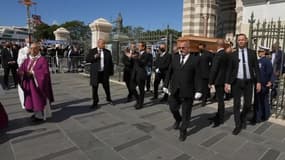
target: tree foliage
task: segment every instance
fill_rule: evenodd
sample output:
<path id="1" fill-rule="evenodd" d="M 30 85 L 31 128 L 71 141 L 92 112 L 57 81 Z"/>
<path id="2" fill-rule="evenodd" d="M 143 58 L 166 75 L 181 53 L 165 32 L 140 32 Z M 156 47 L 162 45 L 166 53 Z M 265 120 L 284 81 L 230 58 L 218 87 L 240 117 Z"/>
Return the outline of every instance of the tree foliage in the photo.
<path id="1" fill-rule="evenodd" d="M 45 39 L 55 39 L 53 32 L 60 27 L 63 27 L 69 31 L 70 31 L 70 33 L 71 41 L 80 42 L 78 41 L 83 41 L 89 38 L 90 38 L 91 32 L 88 25 L 85 25 L 84 22 L 75 20 L 73 21 L 69 21 L 64 23 L 60 25 L 53 25 L 41 24 L 35 27 L 34 37 L 36 40 Z"/>

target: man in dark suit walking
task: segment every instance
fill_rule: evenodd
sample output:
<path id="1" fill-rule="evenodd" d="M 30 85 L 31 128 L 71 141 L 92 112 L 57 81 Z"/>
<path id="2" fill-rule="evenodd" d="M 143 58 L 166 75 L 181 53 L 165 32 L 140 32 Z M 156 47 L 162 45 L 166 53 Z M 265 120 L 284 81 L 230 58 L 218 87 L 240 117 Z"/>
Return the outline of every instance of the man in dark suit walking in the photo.
<path id="1" fill-rule="evenodd" d="M 134 60 L 134 66 L 131 81 L 131 90 L 136 99 L 135 109 L 140 109 L 143 107 L 145 91 L 145 83 L 147 76 L 146 67 L 148 60 L 148 53 L 146 53 L 146 43 L 144 42 L 140 42 L 138 45 L 139 53 L 132 54 L 133 62 Z M 136 90 L 136 86 L 138 86 L 140 95 L 138 94 Z"/>
<path id="2" fill-rule="evenodd" d="M 165 81 L 166 74 L 168 70 L 169 65 L 171 61 L 171 55 L 167 53 L 166 46 L 165 44 L 161 44 L 159 48 L 159 53 L 155 61 L 155 72 L 154 89 L 154 95 L 152 99 L 153 100 L 157 99 L 158 97 L 158 88 L 161 81 L 161 80 Z M 167 101 L 168 97 L 167 93 L 166 95 L 165 93 L 164 96 L 160 101 L 162 102 Z"/>
<path id="3" fill-rule="evenodd" d="M 247 48 L 247 44 L 248 40 L 245 34 L 239 34 L 237 37 L 237 41 L 238 47 L 231 57 L 228 68 L 227 72 L 225 88 L 225 91 L 228 92 L 232 90 L 234 100 L 234 110 L 235 128 L 232 133 L 236 135 L 240 133 L 241 129 L 246 129 L 246 116 L 252 104 L 253 87 L 256 85 L 256 92 L 260 92 L 261 88 L 260 79 L 260 75 L 256 53 L 252 50 Z M 241 97 L 243 94 L 244 103 L 242 112 L 240 112 L 241 102 Z"/>
<path id="4" fill-rule="evenodd" d="M 8 41 L 5 46 L 5 48 L 3 48 L 1 52 L 2 66 L 4 70 L 4 84 L 3 88 L 5 89 L 9 89 L 9 75 L 10 71 L 12 72 L 15 88 L 17 85 L 17 70 L 18 66 L 17 63 L 18 49 L 17 51 L 15 47 L 13 50 L 11 42 L 10 44 Z"/>
<path id="5" fill-rule="evenodd" d="M 214 121 L 214 126 L 212 127 L 216 127 L 223 123 L 224 123 L 224 114 L 225 110 L 224 97 L 224 87 L 226 74 L 227 64 L 227 56 L 224 51 L 225 43 L 223 39 L 217 41 L 217 52 L 213 60 L 213 64 L 211 69 L 209 81 L 209 87 L 215 87 L 216 93 L 216 97 L 218 104 L 218 111 L 213 119 Z"/>
<path id="6" fill-rule="evenodd" d="M 173 115 L 175 122 L 173 126 L 174 129 L 180 129 L 180 133 L 179 140 L 181 141 L 185 141 L 187 134 L 187 129 L 190 121 L 193 103 L 195 89 L 194 88 L 194 84 L 197 65 L 197 56 L 190 54 L 190 41 L 186 41 L 179 43 L 179 49 L 181 50 L 181 54 L 174 55 L 172 60 L 169 66 L 169 70 L 168 70 L 165 82 L 164 91 L 169 93 L 167 87 L 170 82 L 170 94 L 169 101 L 170 110 Z M 181 105 L 182 107 L 182 117 L 179 111 Z"/>
<path id="7" fill-rule="evenodd" d="M 123 75 L 123 80 L 125 83 L 129 93 L 128 94 L 127 98 L 127 102 L 130 102 L 132 98 L 132 93 L 130 85 L 131 85 L 131 77 L 134 65 L 132 57 L 132 54 L 136 51 L 128 48 L 126 49 L 125 50 L 124 55 L 122 57 L 122 63 L 124 64 Z"/>
<path id="8" fill-rule="evenodd" d="M 207 99 L 210 95 L 210 90 L 208 86 L 209 82 L 209 77 L 210 71 L 212 64 L 213 56 L 210 52 L 206 50 L 206 45 L 204 44 L 199 44 L 198 49 L 199 47 L 199 54 L 198 52 L 199 61 L 198 66 L 199 74 L 196 75 L 198 79 L 197 79 L 198 81 L 196 82 L 199 82 L 197 90 L 201 92 L 202 94 L 202 101 L 201 106 L 205 106 L 207 101 Z"/>
<path id="9" fill-rule="evenodd" d="M 147 61 L 146 70 L 147 74 L 146 83 L 146 92 L 150 92 L 151 90 L 150 91 L 151 83 L 152 68 L 153 66 L 153 56 L 151 52 L 151 49 L 148 49 L 146 50 L 148 59 Z"/>
<path id="10" fill-rule="evenodd" d="M 105 42 L 103 39 L 99 39 L 97 45 L 97 47 L 90 50 L 89 54 L 87 55 L 86 60 L 87 63 L 91 63 L 90 66 L 90 84 L 92 85 L 93 103 L 91 107 L 92 108 L 97 109 L 99 100 L 98 93 L 98 87 L 99 83 L 102 83 L 104 89 L 106 94 L 106 99 L 109 103 L 113 104 L 110 93 L 109 77 L 114 74 L 114 66 L 113 64 L 111 52 L 107 49 L 105 49 Z"/>

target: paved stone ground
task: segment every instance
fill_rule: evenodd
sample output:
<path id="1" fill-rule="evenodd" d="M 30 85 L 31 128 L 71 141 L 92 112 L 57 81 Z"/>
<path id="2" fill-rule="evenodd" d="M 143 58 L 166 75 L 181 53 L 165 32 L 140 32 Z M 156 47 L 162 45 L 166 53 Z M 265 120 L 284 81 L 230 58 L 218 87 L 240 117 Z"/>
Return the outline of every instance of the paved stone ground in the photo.
<path id="1" fill-rule="evenodd" d="M 178 140 L 178 132 L 172 129 L 173 120 L 168 108 L 168 105 L 150 101 L 151 94 L 147 95 L 145 102 L 145 107 L 141 110 L 136 110 L 133 108 L 134 102 L 124 103 L 127 91 L 124 85 L 116 83 L 111 83 L 111 87 L 112 97 L 116 104 L 115 106 L 107 104 L 105 100 L 105 95 L 101 87 L 99 88 L 100 92 L 100 109 L 95 111 L 88 108 L 92 102 L 91 98 L 91 89 L 89 85 L 89 79 L 78 74 L 52 74 L 54 94 L 56 100 L 52 107 L 53 114 L 53 118 L 44 123 L 38 124 L 32 123 L 29 118 L 31 115 L 20 108 L 18 97 L 16 88 L 4 92 L 0 86 L 0 99 L 9 115 L 9 128 L 0 134 L 0 150 L 1 160 L 119 160 L 235 160 L 285 160 L 285 127 L 269 122 L 262 123 L 254 126 L 248 125 L 247 129 L 242 131 L 239 136 L 234 136 L 230 133 L 233 129 L 232 102 L 230 101 L 226 102 L 227 108 L 226 124 L 214 129 L 207 119 L 215 113 L 215 103 L 209 105 L 205 107 L 200 107 L 196 104 L 193 110 L 191 125 L 189 128 L 189 135 L 184 143 Z"/>

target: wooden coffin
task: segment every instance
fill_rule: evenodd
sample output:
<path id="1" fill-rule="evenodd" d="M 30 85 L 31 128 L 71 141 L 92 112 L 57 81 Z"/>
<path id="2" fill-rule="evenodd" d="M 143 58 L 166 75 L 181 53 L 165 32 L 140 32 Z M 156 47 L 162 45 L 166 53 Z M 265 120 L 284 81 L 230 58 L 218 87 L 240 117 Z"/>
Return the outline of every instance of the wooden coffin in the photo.
<path id="1" fill-rule="evenodd" d="M 177 41 L 180 42 L 186 41 L 190 41 L 190 46 L 191 52 L 198 52 L 198 45 L 201 44 L 205 44 L 206 46 L 206 50 L 207 50 L 214 53 L 215 51 L 216 53 L 217 47 L 217 40 L 219 40 L 219 38 L 210 38 L 206 37 L 196 36 L 188 35 L 190 36 L 184 36 L 179 38 Z"/>

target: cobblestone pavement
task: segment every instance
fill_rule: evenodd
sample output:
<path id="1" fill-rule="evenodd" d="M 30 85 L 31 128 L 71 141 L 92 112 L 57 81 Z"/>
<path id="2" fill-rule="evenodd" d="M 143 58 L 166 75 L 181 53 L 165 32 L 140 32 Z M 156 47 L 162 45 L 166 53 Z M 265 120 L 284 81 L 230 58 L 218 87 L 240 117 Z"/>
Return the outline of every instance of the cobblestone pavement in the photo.
<path id="1" fill-rule="evenodd" d="M 238 136 L 234 136 L 230 133 L 233 129 L 232 101 L 227 101 L 226 123 L 217 128 L 212 128 L 212 124 L 209 123 L 208 118 L 214 115 L 217 103 L 209 104 L 205 107 L 200 107 L 196 101 L 193 109 L 191 124 L 188 130 L 188 136 L 185 142 L 178 141 L 178 132 L 170 127 L 174 123 L 167 104 L 161 104 L 156 101 L 150 101 L 151 93 L 148 93 L 145 100 L 145 107 L 140 110 L 135 110 L 133 106 L 135 102 L 124 103 L 127 91 L 124 85 L 117 83 L 111 83 L 111 88 L 112 98 L 115 102 L 115 106 L 108 104 L 105 100 L 105 95 L 102 87 L 99 87 L 100 93 L 100 109 L 96 110 L 89 109 L 89 105 L 92 103 L 91 94 L 91 88 L 89 85 L 89 79 L 79 74 L 74 74 L 52 74 L 53 87 L 56 100 L 52 107 L 53 117 L 46 122 L 38 124 L 31 122 L 30 117 L 32 115 L 21 109 L 16 89 L 11 89 L 4 92 L 0 86 L 0 100 L 8 113 L 9 117 L 9 128 L 0 134 L 0 150 L 1 160 L 113 160 L 230 160 L 285 160 L 285 127 L 271 122 L 260 123 L 254 126 L 248 125 L 247 129 L 242 131 Z"/>

